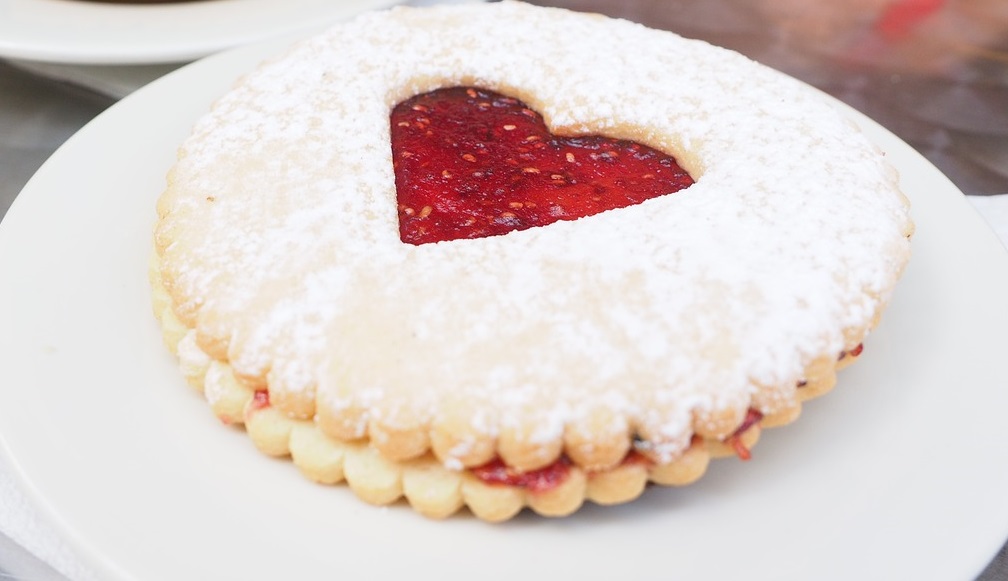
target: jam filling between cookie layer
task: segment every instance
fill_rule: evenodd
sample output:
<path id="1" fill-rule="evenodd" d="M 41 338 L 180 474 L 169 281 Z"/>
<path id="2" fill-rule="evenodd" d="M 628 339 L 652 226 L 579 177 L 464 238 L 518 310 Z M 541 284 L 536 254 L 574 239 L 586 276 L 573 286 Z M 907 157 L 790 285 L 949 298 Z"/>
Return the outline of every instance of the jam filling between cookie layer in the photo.
<path id="1" fill-rule="evenodd" d="M 762 413 L 751 408 L 747 410 L 747 414 L 741 425 L 737 428 L 735 432 L 723 441 L 732 448 L 741 460 L 747 460 L 751 459 L 751 452 L 742 439 L 743 435 L 753 426 L 759 423 L 763 417 Z"/>
<path id="2" fill-rule="evenodd" d="M 252 399 L 249 405 L 252 411 L 266 408 L 270 406 L 269 390 L 259 389 L 253 393 Z"/>
<path id="3" fill-rule="evenodd" d="M 535 470 L 520 472 L 505 464 L 499 457 L 486 464 L 469 469 L 472 474 L 487 484 L 517 487 L 533 493 L 544 493 L 556 489 L 565 482 L 570 472 L 571 461 L 563 454 L 559 459 L 544 467 Z M 722 441 L 733 449 L 741 460 L 750 460 L 751 454 L 743 439 L 744 434 L 763 419 L 763 414 L 756 410 L 750 408 L 745 419 L 734 432 Z M 635 450 L 630 450 L 621 462 L 620 466 L 635 464 L 649 465 L 653 463 L 649 458 Z M 691 443 L 695 444 L 701 437 L 694 435 Z"/>
<path id="4" fill-rule="evenodd" d="M 469 87 L 450 87 L 419 95 L 398 104 L 391 113 L 391 139 L 401 241 L 415 245 L 449 240 L 494 236 L 564 220 L 572 220 L 632 205 L 688 187 L 694 182 L 673 157 L 639 143 L 598 136 L 563 137 L 549 133 L 541 115 L 517 99 L 486 90 Z"/>
<path id="5" fill-rule="evenodd" d="M 544 467 L 534 470 L 523 472 L 519 472 L 508 466 L 499 458 L 495 459 L 488 463 L 478 467 L 471 468 L 470 472 L 479 479 L 487 484 L 512 486 L 524 489 L 534 493 L 546 492 L 557 488 L 567 479 L 570 469 L 570 462 L 564 455 L 558 460 Z"/>
<path id="6" fill-rule="evenodd" d="M 838 359 L 838 360 L 842 360 L 848 357 L 858 357 L 863 350 L 863 343 L 860 343 L 852 349 L 848 350 L 842 351 Z"/>
<path id="7" fill-rule="evenodd" d="M 533 493 L 543 493 L 553 490 L 562 485 L 569 475 L 571 464 L 567 456 L 561 456 L 558 460 L 544 467 L 535 470 L 520 472 L 504 463 L 499 457 L 483 465 L 469 469 L 472 474 L 487 484 L 518 487 Z M 757 410 L 749 408 L 743 421 L 735 431 L 722 441 L 733 449 L 740 460 L 751 460 L 751 452 L 743 440 L 744 434 L 763 419 L 763 414 Z M 261 389 L 255 391 L 249 405 L 251 412 L 271 406 L 268 391 Z M 650 459 L 634 450 L 630 450 L 620 465 L 635 463 L 651 464 Z M 849 357 L 858 357 L 863 350 L 863 344 L 858 344 L 855 348 L 843 352 L 838 356 L 839 360 Z M 801 380 L 796 387 L 801 388 L 806 384 Z"/>
<path id="8" fill-rule="evenodd" d="M 509 466 L 498 457 L 483 465 L 469 469 L 472 474 L 487 484 L 518 487 L 533 493 L 544 493 L 555 489 L 564 483 L 570 472 L 570 460 L 564 455 L 557 460 L 544 467 L 535 470 L 520 472 Z M 749 408 L 743 421 L 735 431 L 722 441 L 734 450 L 738 458 L 745 461 L 751 459 L 751 452 L 743 440 L 745 433 L 760 422 L 764 416 L 757 410 Z M 249 413 L 270 407 L 270 400 L 268 390 L 260 389 L 254 392 L 249 404 Z M 650 459 L 634 450 L 630 450 L 622 461 L 621 465 L 636 463 L 651 464 Z M 841 352 L 837 360 L 842 360 L 848 357 L 858 357 L 863 350 L 863 344 L 858 344 L 854 349 Z M 806 383 L 803 379 L 797 385 L 798 389 L 804 387 Z"/>
<path id="9" fill-rule="evenodd" d="M 517 487 L 533 493 L 544 493 L 556 489 L 566 481 L 571 469 L 571 462 L 566 456 L 562 456 L 557 460 L 544 467 L 535 470 L 520 472 L 504 463 L 499 457 L 483 465 L 468 469 L 474 476 L 487 484 Z M 762 419 L 762 414 L 755 410 L 749 409 L 745 420 L 734 433 L 723 441 L 734 448 L 740 459 L 747 460 L 751 457 L 749 451 L 742 441 L 743 434 Z M 271 407 L 268 390 L 260 389 L 254 392 L 249 404 L 250 413 Z M 621 465 L 638 463 L 651 464 L 650 459 L 634 450 L 630 450 L 622 461 Z"/>

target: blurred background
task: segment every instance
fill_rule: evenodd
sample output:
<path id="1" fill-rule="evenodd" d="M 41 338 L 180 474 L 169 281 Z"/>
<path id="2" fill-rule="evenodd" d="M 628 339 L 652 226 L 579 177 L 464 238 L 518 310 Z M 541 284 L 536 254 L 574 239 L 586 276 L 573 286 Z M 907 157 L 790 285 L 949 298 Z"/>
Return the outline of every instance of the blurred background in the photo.
<path id="1" fill-rule="evenodd" d="M 827 2 L 803 0 L 531 0 L 535 4 L 557 6 L 621 17 L 727 47 L 800 79 L 844 101 L 885 126 L 923 154 L 968 195 L 1008 194 L 1008 0 L 848 0 Z"/>

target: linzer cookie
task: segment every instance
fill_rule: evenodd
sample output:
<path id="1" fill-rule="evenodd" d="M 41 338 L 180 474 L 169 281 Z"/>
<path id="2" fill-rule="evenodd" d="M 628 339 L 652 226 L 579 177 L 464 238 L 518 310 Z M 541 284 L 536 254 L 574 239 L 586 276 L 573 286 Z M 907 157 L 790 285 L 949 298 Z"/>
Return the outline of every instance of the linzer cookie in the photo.
<path id="1" fill-rule="evenodd" d="M 713 456 L 748 457 L 761 428 L 792 422 L 806 400 L 832 388 L 839 368 L 857 358 L 908 260 L 912 224 L 895 173 L 860 132 L 816 92 L 735 53 L 627 21 L 509 2 L 376 11 L 330 29 L 253 70 L 215 104 L 182 145 L 158 208 L 152 276 L 155 310 L 187 381 L 199 390 L 222 422 L 243 425 L 259 450 L 291 459 L 311 480 L 347 483 L 364 501 L 385 505 L 402 497 L 426 516 L 445 517 L 464 507 L 485 520 L 507 520 L 526 506 L 543 515 L 567 515 L 587 501 L 612 505 L 637 498 L 648 484 L 683 485 L 700 478 Z"/>

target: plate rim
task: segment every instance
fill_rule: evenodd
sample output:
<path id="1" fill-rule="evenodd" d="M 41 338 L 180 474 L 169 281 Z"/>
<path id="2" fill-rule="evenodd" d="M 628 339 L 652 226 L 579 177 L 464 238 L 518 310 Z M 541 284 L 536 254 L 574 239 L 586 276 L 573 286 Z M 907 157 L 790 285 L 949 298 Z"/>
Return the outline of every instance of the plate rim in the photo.
<path id="1" fill-rule="evenodd" d="M 8 0 L 6 11 L 13 19 L 0 25 L 0 57 L 29 62 L 78 65 L 132 65 L 180 63 L 192 61 L 223 50 L 297 33 L 307 33 L 364 11 L 391 7 L 399 0 L 343 0 L 339 2 L 324 2 L 320 0 L 286 0 L 280 3 L 269 0 L 191 0 L 160 4 L 117 4 L 76 0 Z M 50 18 L 57 22 L 76 22 L 72 26 L 78 36 L 71 41 L 43 25 Z M 187 22 L 201 22 L 201 30 L 180 35 L 177 30 Z M 146 32 L 141 39 L 122 30 L 141 28 Z M 250 21 L 249 12 L 256 15 Z"/>

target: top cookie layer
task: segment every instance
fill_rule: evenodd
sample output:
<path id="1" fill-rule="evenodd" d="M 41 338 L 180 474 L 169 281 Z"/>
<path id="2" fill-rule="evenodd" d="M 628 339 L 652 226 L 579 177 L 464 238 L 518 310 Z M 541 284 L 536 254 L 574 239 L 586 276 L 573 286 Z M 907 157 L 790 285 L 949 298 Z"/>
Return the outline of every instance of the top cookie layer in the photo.
<path id="1" fill-rule="evenodd" d="M 342 438 L 445 430 L 457 445 L 439 453 L 446 462 L 467 457 L 466 442 L 508 436 L 548 461 L 560 451 L 554 444 L 572 431 L 595 433 L 600 444 L 613 434 L 635 434 L 661 457 L 672 458 L 685 448 L 699 423 L 726 434 L 751 405 L 769 413 L 793 404 L 796 384 L 813 360 L 838 353 L 861 340 L 887 301 L 909 254 L 910 219 L 893 171 L 863 135 L 815 91 L 729 51 L 623 21 L 506 2 L 373 12 L 306 41 L 246 76 L 201 119 L 183 146 L 160 204 L 156 238 L 165 283 L 181 321 L 197 330 L 200 347 L 252 385 L 269 387 L 271 400 L 297 416 L 325 415 Z M 489 238 L 413 246 L 399 241 L 388 115 L 395 104 L 416 94 L 457 84 L 479 86 L 519 98 L 541 113 L 553 132 L 628 138 L 672 154 L 697 182 L 685 191 L 586 218 Z"/>

